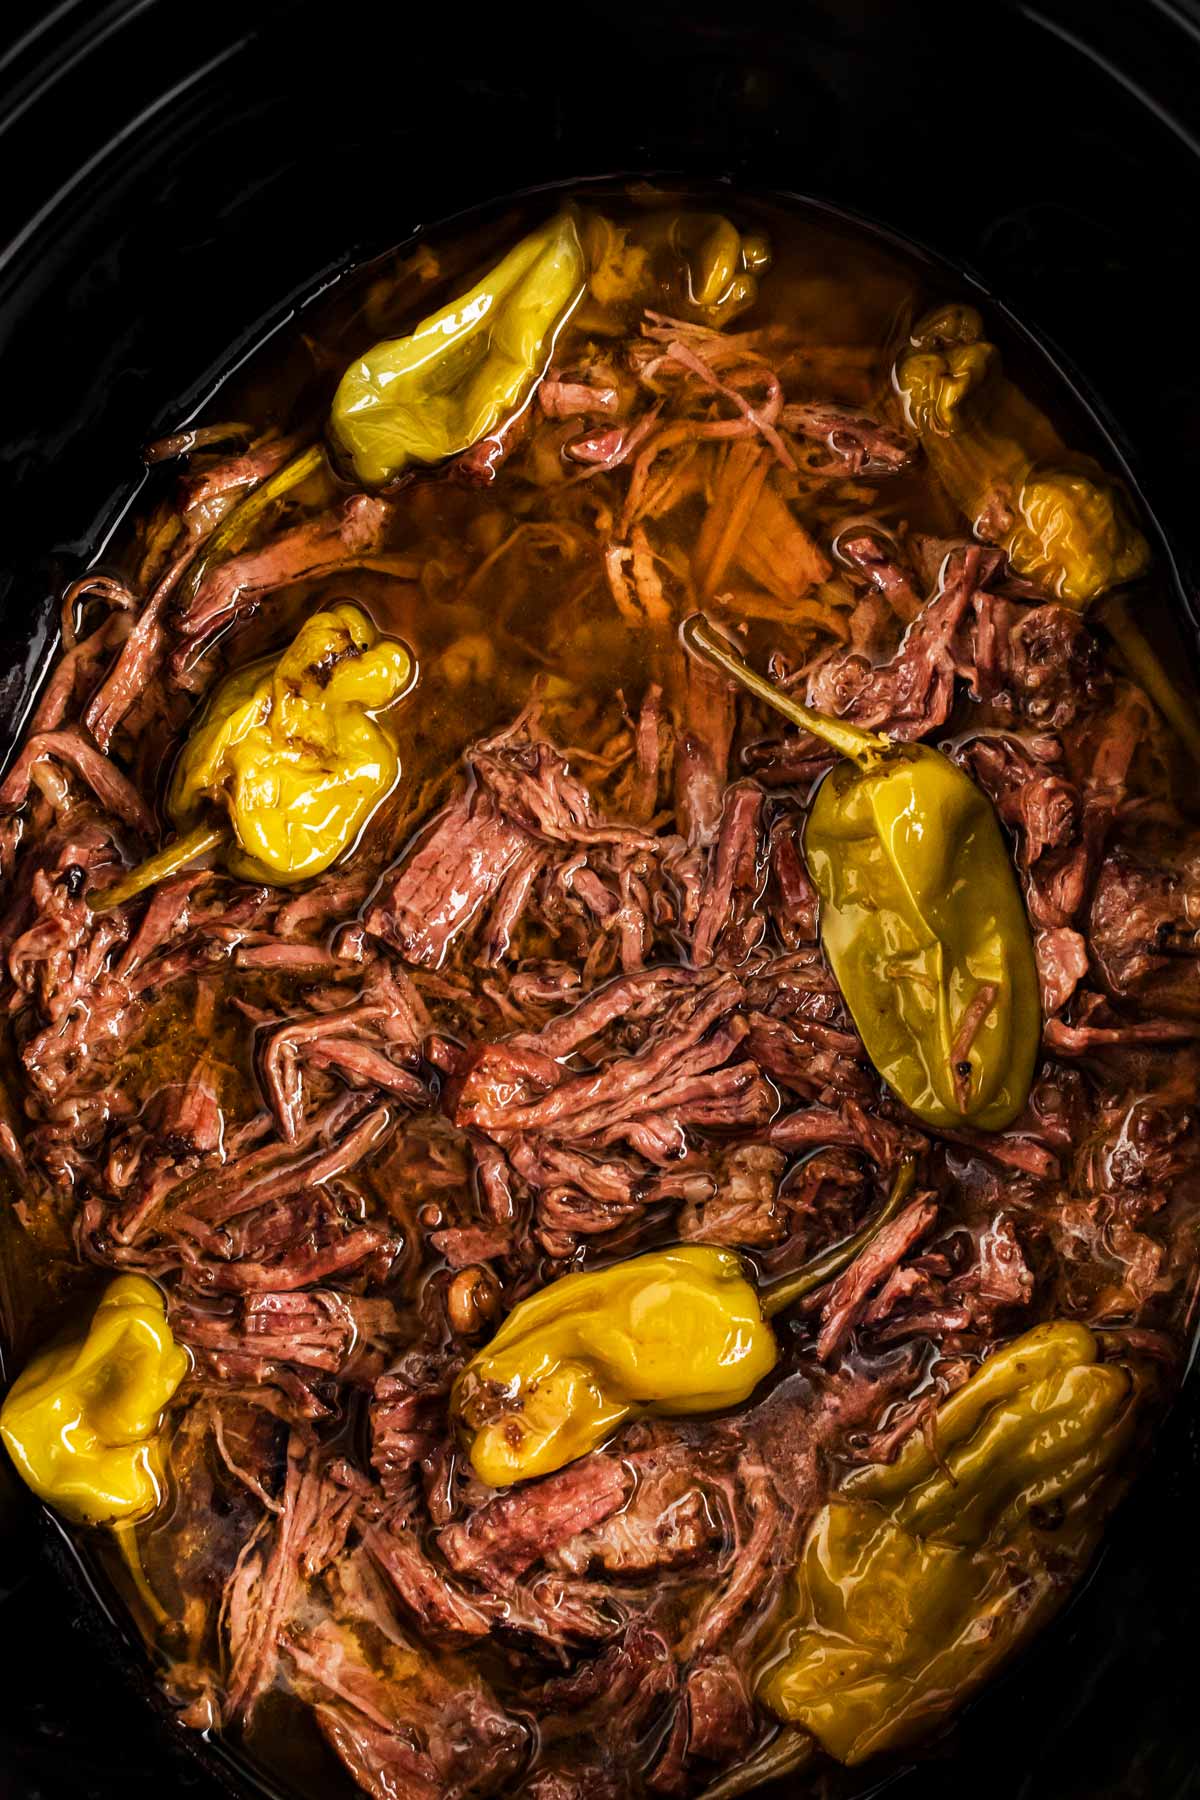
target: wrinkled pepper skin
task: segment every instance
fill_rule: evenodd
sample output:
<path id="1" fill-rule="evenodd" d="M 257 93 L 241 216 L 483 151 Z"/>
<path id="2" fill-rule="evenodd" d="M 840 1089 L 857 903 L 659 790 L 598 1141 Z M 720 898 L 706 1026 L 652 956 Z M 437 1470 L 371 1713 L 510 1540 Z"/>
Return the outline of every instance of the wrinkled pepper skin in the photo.
<path id="1" fill-rule="evenodd" d="M 651 212 L 631 225 L 615 225 L 600 212 L 589 212 L 583 235 L 588 258 L 588 290 L 601 306 L 660 305 L 677 317 L 709 326 L 726 326 L 756 303 L 759 281 L 773 261 L 770 246 L 761 232 L 742 232 L 720 212 Z"/>
<path id="2" fill-rule="evenodd" d="M 309 618 L 285 652 L 233 674 L 219 687 L 177 764 L 168 801 L 171 817 L 182 831 L 195 823 L 204 807 L 215 804 L 226 809 L 237 842 L 225 853 L 231 872 L 250 880 L 289 883 L 321 873 L 352 845 L 378 804 L 396 784 L 400 761 L 385 711 L 413 685 L 414 660 L 398 641 L 381 637 L 360 609 L 343 603 Z"/>
<path id="3" fill-rule="evenodd" d="M 908 1742 L 961 1703 L 1060 1603 L 1098 1541 L 1104 1517 L 1119 1488 L 1118 1467 L 1129 1448 L 1136 1420 L 1135 1385 L 1123 1365 L 1099 1362 L 1096 1338 L 1080 1324 L 1057 1322 L 1038 1327 L 999 1350 L 935 1415 L 936 1460 L 921 1432 L 913 1435 L 895 1464 L 856 1471 L 816 1517 L 797 1569 L 780 1653 L 760 1679 L 760 1695 L 779 1716 L 808 1730 L 830 1754 L 849 1765 Z"/>
<path id="4" fill-rule="evenodd" d="M 757 298 L 760 275 L 770 269 L 771 255 L 765 239 L 757 234 L 744 235 L 723 215 L 684 212 L 673 216 L 665 226 L 666 246 L 678 269 L 677 281 L 686 315 L 715 327 L 732 321 L 751 306 Z"/>
<path id="5" fill-rule="evenodd" d="M 335 394 L 330 419 L 331 436 L 365 487 L 386 486 L 413 464 L 432 465 L 465 450 L 497 429 L 519 406 L 548 363 L 556 333 L 583 293 L 586 270 L 574 215 L 564 211 L 540 229 L 526 236 L 472 289 L 420 323 L 408 337 L 380 342 L 346 370 Z"/>
<path id="6" fill-rule="evenodd" d="M 716 664 L 787 718 L 840 752 L 843 759 L 822 782 L 811 808 L 804 841 L 805 860 L 821 901 L 821 943 L 874 1067 L 917 1117 L 934 1127 L 1000 1130 L 1020 1113 L 1029 1094 L 1041 1035 L 1040 998 L 1032 939 L 1007 847 L 988 799 L 959 767 L 930 746 L 900 744 L 800 704 L 755 673 L 698 615 L 683 624 L 684 646 Z"/>
<path id="7" fill-rule="evenodd" d="M 1065 453 L 1050 425 L 1002 376 L 998 349 L 983 338 L 983 321 L 973 307 L 953 306 L 929 314 L 914 330 L 910 349 L 896 362 L 895 381 L 910 420 L 939 479 L 980 538 L 1003 549 L 1015 569 L 1064 603 L 1083 610 L 1107 591 L 1143 575 L 1150 561 L 1149 545 L 1134 523 L 1116 486 L 1089 459 Z"/>
<path id="8" fill-rule="evenodd" d="M 19 1473 L 37 1495 L 65 1517 L 78 1523 L 117 1523 L 146 1517 L 157 1506 L 162 1492 L 159 1441 L 161 1415 L 188 1369 L 187 1353 L 174 1343 L 158 1288 L 141 1276 L 124 1275 L 109 1283 L 85 1334 L 40 1353 L 16 1380 L 0 1411 L 0 1435 Z"/>
<path id="9" fill-rule="evenodd" d="M 589 214 L 583 235 L 589 262 L 589 290 L 600 306 L 658 303 L 676 316 L 714 327 L 724 326 L 752 306 L 758 295 L 760 278 L 771 268 L 771 248 L 762 233 L 741 233 L 725 215 L 688 211 L 650 213 L 630 226 L 618 226 L 599 213 Z"/>
<path id="10" fill-rule="evenodd" d="M 471 1463 L 482 1481 L 497 1487 L 552 1472 L 595 1448 L 625 1420 L 638 1414 L 677 1414 L 710 1411 L 743 1402 L 776 1361 L 777 1345 L 738 1257 L 726 1251 L 688 1246 L 646 1254 L 600 1271 L 565 1275 L 517 1305 L 490 1343 L 466 1366 L 455 1386 L 451 1407 L 469 1444 Z"/>

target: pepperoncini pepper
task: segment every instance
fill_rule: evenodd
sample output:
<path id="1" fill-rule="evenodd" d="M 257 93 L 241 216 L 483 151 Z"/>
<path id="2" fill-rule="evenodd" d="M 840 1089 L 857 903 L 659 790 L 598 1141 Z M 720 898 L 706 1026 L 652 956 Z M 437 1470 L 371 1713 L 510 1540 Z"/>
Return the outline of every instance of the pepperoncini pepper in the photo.
<path id="1" fill-rule="evenodd" d="M 1151 553 L 1117 489 L 1089 458 L 1067 454 L 1049 421 L 1002 374 L 998 349 L 984 339 L 981 316 L 970 306 L 949 306 L 929 314 L 917 327 L 895 370 L 895 382 L 933 469 L 979 537 L 1002 548 L 1017 572 L 1039 583 L 1063 603 L 1081 610 L 1093 606 L 1135 680 L 1141 684 L 1195 762 L 1200 762 L 1200 728 L 1193 705 L 1180 692 L 1117 589 L 1146 573 Z"/>
<path id="2" fill-rule="evenodd" d="M 981 537 L 1003 548 L 1014 568 L 1067 604 L 1083 609 L 1111 588 L 1145 573 L 1150 551 L 1116 488 L 1088 458 L 1067 456 L 1048 422 L 1002 375 L 997 347 L 984 340 L 982 318 L 971 306 L 951 306 L 926 316 L 913 333 L 910 350 L 897 361 L 896 381 L 911 422 L 939 479 Z"/>
<path id="3" fill-rule="evenodd" d="M 583 293 L 585 266 L 573 213 L 565 211 L 520 241 L 475 287 L 417 325 L 408 337 L 380 342 L 346 370 L 336 391 L 330 418 L 332 437 L 351 460 L 358 479 L 371 488 L 390 483 L 412 463 L 432 464 L 465 450 L 495 430 L 518 406 L 548 363 L 555 335 Z"/>
<path id="4" fill-rule="evenodd" d="M 153 1512 L 161 1493 L 159 1435 L 161 1415 L 187 1371 L 187 1353 L 175 1344 L 158 1289 L 142 1276 L 124 1275 L 109 1283 L 85 1334 L 42 1352 L 16 1380 L 0 1410 L 0 1436 L 20 1474 L 37 1495 L 70 1520 L 88 1524 L 131 1522 Z"/>
<path id="5" fill-rule="evenodd" d="M 496 1487 L 554 1471 L 598 1446 L 622 1421 L 639 1414 L 679 1414 L 714 1410 L 743 1402 L 776 1361 L 776 1342 L 738 1258 L 729 1252 L 690 1246 L 649 1253 L 600 1271 L 565 1275 L 517 1305 L 490 1343 L 465 1367 L 455 1386 L 451 1405 L 469 1442 L 471 1463 L 482 1480 Z"/>
<path id="6" fill-rule="evenodd" d="M 901 744 L 799 704 L 761 678 L 696 614 L 681 628 L 685 646 L 718 666 L 793 722 L 830 745 L 844 758 L 823 781 L 809 814 L 803 853 L 821 900 L 821 941 L 872 1063 L 917 1117 L 934 1126 L 1000 1130 L 1019 1114 L 1029 1094 L 1041 1033 L 1040 1000 L 1032 941 L 1009 855 L 989 801 L 962 770 L 930 746 Z"/>
<path id="7" fill-rule="evenodd" d="M 678 315 L 715 328 L 725 325 L 749 308 L 757 298 L 759 277 L 771 267 L 771 249 L 761 233 L 742 233 L 725 215 L 687 211 L 665 211 L 650 214 L 628 227 L 618 226 L 600 213 L 589 214 L 583 236 L 589 264 L 588 290 L 601 307 L 659 302 Z"/>
<path id="8" fill-rule="evenodd" d="M 1103 1513 L 1117 1492 L 1116 1469 L 1132 1438 L 1136 1420 L 1135 1383 L 1120 1364 L 1099 1362 L 1095 1337 L 1082 1325 L 1059 1321 L 1038 1327 L 998 1351 L 935 1415 L 935 1449 L 917 1432 L 891 1467 L 870 1467 L 853 1474 L 814 1520 L 798 1569 L 781 1653 L 760 1680 L 760 1695 L 780 1717 L 809 1731 L 829 1753 L 849 1765 L 906 1742 L 960 1703 L 1059 1604 L 1099 1538 Z"/>
<path id="9" fill-rule="evenodd" d="M 296 881 L 322 872 L 353 843 L 375 807 L 395 783 L 399 770 L 397 749 L 386 719 L 379 717 L 412 685 L 413 659 L 399 641 L 380 637 L 364 613 L 349 603 L 312 615 L 283 654 L 232 674 L 217 690 L 198 728 L 192 733 L 176 768 L 167 807 L 181 831 L 193 825 L 204 804 L 225 807 L 236 837 L 225 858 L 233 873 L 251 880 Z"/>
<path id="10" fill-rule="evenodd" d="M 413 658 L 399 641 L 381 636 L 356 606 L 343 603 L 311 616 L 282 655 L 266 658 L 228 677 L 216 691 L 179 758 L 168 795 L 168 810 L 181 834 L 91 902 L 96 911 L 120 904 L 217 848 L 232 872 L 251 880 L 285 884 L 321 873 L 350 847 L 399 776 L 399 758 L 387 710 L 410 689 L 416 676 Z M 223 809 L 229 822 L 213 822 L 212 808 Z"/>

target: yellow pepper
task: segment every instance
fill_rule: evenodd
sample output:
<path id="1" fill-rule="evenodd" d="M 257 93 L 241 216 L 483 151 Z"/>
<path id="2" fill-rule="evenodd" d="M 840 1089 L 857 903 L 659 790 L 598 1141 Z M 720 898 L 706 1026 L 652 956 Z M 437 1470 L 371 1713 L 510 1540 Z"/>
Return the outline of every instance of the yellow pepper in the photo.
<path id="1" fill-rule="evenodd" d="M 451 1404 L 469 1442 L 471 1463 L 481 1479 L 494 1487 L 553 1471 L 597 1447 L 622 1422 L 635 1415 L 707 1412 L 743 1402 L 775 1363 L 778 1347 L 739 1259 L 730 1252 L 691 1246 L 648 1253 L 601 1271 L 566 1275 L 517 1305 L 491 1342 L 465 1367 L 456 1384 Z"/>
<path id="2" fill-rule="evenodd" d="M 1200 761 L 1200 730 L 1193 698 L 1182 693 L 1137 622 L 1126 594 L 1116 590 L 1147 573 L 1151 548 L 1130 515 L 1120 491 L 1089 458 L 1068 454 L 1047 418 L 1002 374 L 997 347 L 983 339 L 983 321 L 972 307 L 948 306 L 928 315 L 913 333 L 910 349 L 896 362 L 896 384 L 935 473 L 980 538 L 1003 549 L 1016 571 L 1043 586 L 1060 601 L 1081 610 L 1092 607 L 1119 650 L 1132 677 L 1143 687 L 1196 763 Z"/>
<path id="3" fill-rule="evenodd" d="M 1122 1365 L 1098 1362 L 1098 1342 L 1083 1325 L 1053 1321 L 1004 1346 L 936 1413 L 935 1449 L 917 1432 L 893 1465 L 858 1470 L 816 1517 L 796 1574 L 791 1613 L 781 1652 L 760 1681 L 760 1695 L 780 1717 L 809 1731 L 831 1755 L 850 1765 L 910 1740 L 960 1703 L 1059 1605 L 1097 1542 L 1104 1514 L 1117 1493 L 1116 1468 L 1131 1443 L 1136 1415 L 1134 1384 Z"/>
<path id="4" fill-rule="evenodd" d="M 997 347 L 983 339 L 983 320 L 974 308 L 951 305 L 927 316 L 912 334 L 911 347 L 898 361 L 895 381 L 935 473 L 980 537 L 1003 548 L 1014 568 L 1065 603 L 1083 609 L 1111 588 L 1141 576 L 1149 565 L 1149 545 L 1130 517 L 1118 490 L 1090 459 L 1066 454 L 1048 422 L 1002 375 Z"/>
<path id="5" fill-rule="evenodd" d="M 0 1435 L 21 1476 L 38 1496 L 72 1521 L 93 1524 L 136 1520 L 152 1513 L 161 1495 L 160 1418 L 187 1370 L 187 1354 L 174 1343 L 158 1288 L 142 1276 L 124 1275 L 110 1282 L 85 1334 L 42 1352 L 17 1379 L 0 1410 Z"/>
<path id="6" fill-rule="evenodd" d="M 692 615 L 680 629 L 685 647 L 721 669 L 794 723 L 837 750 L 843 759 L 822 782 L 811 808 L 804 840 L 804 858 L 821 902 L 821 942 L 875 1069 L 920 1119 L 934 1126 L 1001 1130 L 1021 1112 L 1028 1096 L 1040 1043 L 1041 1011 L 1032 939 L 1008 850 L 988 799 L 956 764 L 928 745 L 895 744 L 844 719 L 821 715 L 758 676 L 701 615 Z"/>
<path id="7" fill-rule="evenodd" d="M 237 841 L 225 856 L 231 871 L 253 881 L 290 882 L 321 873 L 355 841 L 376 806 L 395 784 L 400 767 L 392 730 L 382 714 L 413 684 L 414 660 L 400 642 L 379 636 L 365 614 L 350 604 L 339 604 L 310 618 L 285 652 L 233 674 L 221 685 L 182 753 L 171 787 L 167 808 L 181 831 L 195 826 L 202 808 L 214 803 L 226 808 Z"/>
<path id="8" fill-rule="evenodd" d="M 515 410 L 548 364 L 557 332 L 583 293 L 585 268 L 574 216 L 566 210 L 522 240 L 475 287 L 420 323 L 409 337 L 380 342 L 346 370 L 335 394 L 330 420 L 333 439 L 349 457 L 359 480 L 371 488 L 388 484 L 413 463 L 430 465 L 465 450 L 491 433 Z"/>
<path id="9" fill-rule="evenodd" d="M 751 307 L 758 296 L 759 277 L 771 267 L 771 251 L 767 239 L 760 233 L 742 234 L 725 215 L 686 211 L 652 213 L 623 228 L 598 213 L 589 214 L 584 235 L 589 264 L 588 290 L 600 307 L 655 303 L 680 316 L 718 329 Z"/>

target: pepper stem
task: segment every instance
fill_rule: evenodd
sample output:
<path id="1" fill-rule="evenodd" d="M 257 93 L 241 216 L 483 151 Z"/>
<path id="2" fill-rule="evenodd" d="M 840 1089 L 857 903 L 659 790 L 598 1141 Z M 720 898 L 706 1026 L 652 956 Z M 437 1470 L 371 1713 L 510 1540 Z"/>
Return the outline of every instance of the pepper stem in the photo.
<path id="1" fill-rule="evenodd" d="M 821 713 L 785 694 L 754 670 L 710 624 L 703 614 L 695 613 L 684 620 L 680 628 L 681 641 L 691 654 L 720 668 L 730 677 L 791 721 L 864 769 L 872 768 L 895 751 L 888 737 Z"/>
<path id="2" fill-rule="evenodd" d="M 1200 764 L 1200 723 L 1196 716 L 1195 708 L 1173 683 L 1162 662 L 1136 622 L 1124 597 L 1111 594 L 1097 605 L 1096 613 L 1123 658 L 1128 670 L 1146 693 L 1193 761 Z"/>
<path id="3" fill-rule="evenodd" d="M 888 1196 L 874 1217 L 854 1235 L 812 1259 L 800 1269 L 782 1277 L 759 1295 L 763 1317 L 773 1317 L 830 1280 L 852 1263 L 884 1226 L 891 1222 L 902 1209 L 914 1186 L 916 1167 L 914 1159 L 908 1157 L 901 1163 Z"/>
<path id="4" fill-rule="evenodd" d="M 136 1526 L 131 1520 L 112 1523 L 111 1529 L 140 1599 L 148 1611 L 156 1626 L 163 1627 L 170 1622 L 167 1614 L 151 1587 L 142 1562 L 136 1535 Z"/>
<path id="5" fill-rule="evenodd" d="M 237 539 L 248 530 L 272 502 L 316 472 L 325 460 L 324 446 L 318 442 L 299 452 L 256 487 L 227 514 L 208 539 L 202 551 L 190 568 L 182 591 L 181 604 L 185 610 L 195 598 L 208 572 L 230 553 Z"/>
<path id="6" fill-rule="evenodd" d="M 181 837 L 171 840 L 163 849 L 144 861 L 110 887 L 89 898 L 89 904 L 94 914 L 109 910 L 175 874 L 207 853 L 228 842 L 231 835 L 229 826 L 208 826 L 200 825 Z"/>
<path id="7" fill-rule="evenodd" d="M 814 1757 L 817 1747 L 816 1740 L 800 1726 L 785 1725 L 762 1751 L 732 1769 L 701 1791 L 699 1800 L 733 1800 L 768 1782 L 796 1772 Z"/>

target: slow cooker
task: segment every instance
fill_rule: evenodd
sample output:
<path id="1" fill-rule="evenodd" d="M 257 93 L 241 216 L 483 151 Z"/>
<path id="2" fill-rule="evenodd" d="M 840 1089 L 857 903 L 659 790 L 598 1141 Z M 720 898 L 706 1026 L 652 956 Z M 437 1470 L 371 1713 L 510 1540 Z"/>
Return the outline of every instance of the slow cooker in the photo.
<path id="1" fill-rule="evenodd" d="M 1191 642 L 1200 635 L 1200 522 L 1190 484 L 1200 460 L 1200 368 L 1190 341 L 1200 197 L 1200 4 L 1195 0 L 1133 0 L 1109 9 L 1078 0 L 957 7 L 935 0 L 796 0 L 786 9 L 646 3 L 631 9 L 319 5 L 312 0 L 217 0 L 186 10 L 162 0 L 10 0 L 0 25 L 0 515 L 0 732 L 13 741 L 53 644 L 60 589 L 99 553 L 144 479 L 139 446 L 188 417 L 219 378 L 354 262 L 459 209 L 520 188 L 593 174 L 668 173 L 805 194 L 860 215 L 956 264 L 1043 342 L 1096 415 L 1169 547 L 1179 620 Z M 1200 1712 L 1193 1700 L 1193 1636 L 1200 1586 L 1193 1536 L 1200 1491 L 1200 1410 L 1194 1381 L 1186 1387 L 1086 1589 L 1032 1651 L 887 1788 L 899 1798 L 967 1793 L 1004 1800 L 1170 1800 L 1200 1792 Z M 202 1800 L 272 1791 L 221 1744 L 180 1732 L 157 1697 L 142 1652 L 50 1517 L 8 1486 L 3 1494 L 0 1558 L 0 1793 L 16 1800 L 156 1800 L 167 1789 Z"/>

